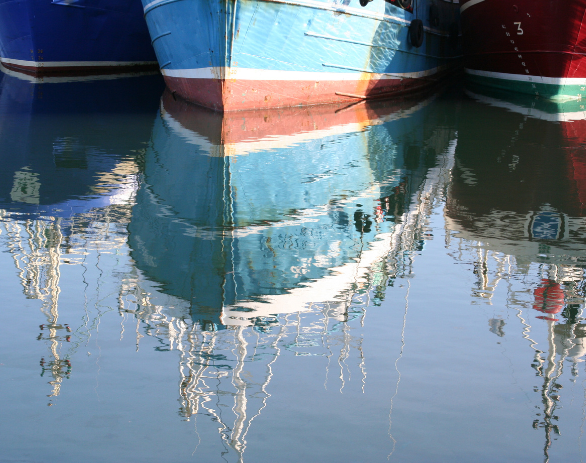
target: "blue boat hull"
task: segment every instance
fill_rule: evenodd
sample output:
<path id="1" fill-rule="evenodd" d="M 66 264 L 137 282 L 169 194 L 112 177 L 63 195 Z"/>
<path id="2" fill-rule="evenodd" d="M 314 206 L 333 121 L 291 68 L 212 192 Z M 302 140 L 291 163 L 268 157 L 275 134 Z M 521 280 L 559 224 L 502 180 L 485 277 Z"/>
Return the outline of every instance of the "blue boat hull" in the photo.
<path id="1" fill-rule="evenodd" d="M 84 0 L 0 0 L 0 60 L 5 67 L 36 75 L 94 73 L 127 70 L 143 70 L 156 67 L 156 59 L 138 0 L 98 0 L 91 2 Z"/>
<path id="2" fill-rule="evenodd" d="M 411 12 L 382 0 L 376 0 L 363 7 L 354 0 L 143 0 L 146 19 L 162 72 L 170 89 L 186 99 L 218 111 L 242 110 L 359 100 L 407 92 L 431 84 L 457 64 L 460 51 L 458 36 L 459 4 L 419 0 L 419 6 Z M 414 43 L 410 29 L 414 21 L 421 21 L 423 32 L 421 43 Z"/>

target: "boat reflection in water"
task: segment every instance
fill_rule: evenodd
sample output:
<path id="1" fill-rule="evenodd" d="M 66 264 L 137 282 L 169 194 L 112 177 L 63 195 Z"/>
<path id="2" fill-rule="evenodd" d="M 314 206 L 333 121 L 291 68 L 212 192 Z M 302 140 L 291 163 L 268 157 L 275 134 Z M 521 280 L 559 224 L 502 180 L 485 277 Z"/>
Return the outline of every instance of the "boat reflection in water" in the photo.
<path id="1" fill-rule="evenodd" d="M 279 300 L 279 313 L 298 311 L 302 305 L 313 301 L 318 284 L 324 301 L 345 303 L 344 287 L 353 292 L 366 273 L 365 256 L 375 261 L 386 254 L 414 194 L 420 190 L 429 166 L 435 166 L 436 156 L 447 148 L 451 135 L 450 129 L 439 133 L 434 120 L 429 124 L 430 112 L 425 110 L 431 101 L 342 108 L 318 107 L 304 110 L 296 108 L 272 112 L 243 112 L 223 118 L 219 115 L 173 99 L 170 93 L 164 93 L 160 116 L 154 127 L 152 145 L 146 152 L 144 177 L 130 227 L 130 242 L 137 265 L 153 279 L 164 284 L 165 292 L 186 300 L 194 319 L 221 325 L 250 325 L 275 312 L 274 304 Z"/>
<path id="2" fill-rule="evenodd" d="M 490 303 L 501 280 L 507 289 L 507 309 L 515 310 L 523 328 L 522 334 L 534 351 L 533 367 L 542 380 L 534 389 L 542 395 L 543 408 L 533 423 L 534 428 L 544 428 L 546 433 L 544 450 L 545 460 L 549 462 L 549 451 L 555 434 L 559 434 L 558 421 L 561 381 L 564 364 L 570 362 L 574 381 L 579 372 L 578 365 L 584 361 L 586 330 L 583 314 L 586 285 L 584 277 L 586 234 L 586 157 L 583 152 L 586 130 L 586 115 L 583 104 L 578 101 L 557 104 L 540 99 L 479 88 L 471 87 L 466 94 L 481 105 L 471 103 L 459 125 L 458 143 L 445 212 L 446 226 L 450 232 L 453 255 L 472 264 L 477 280 L 473 293 L 476 298 Z M 489 320 L 490 331 L 501 337 L 505 335 L 505 313 Z M 546 323 L 545 341 L 535 342 L 535 324 Z M 524 282 L 520 284 L 515 275 L 522 275 Z M 533 316 L 544 321 L 529 322 Z"/>
<path id="3" fill-rule="evenodd" d="M 453 111 L 430 98 L 340 107 L 327 106 L 254 112 L 240 112 L 222 116 L 173 98 L 168 91 L 163 97 L 144 162 L 144 169 L 129 227 L 129 242 L 139 273 L 127 280 L 120 298 L 120 311 L 137 315 L 149 335 L 160 336 L 163 349 L 180 349 L 180 414 L 188 419 L 198 413 L 210 416 L 223 441 L 241 460 L 250 423 L 267 404 L 273 365 L 283 350 L 302 355 L 338 358 L 342 388 L 355 367 L 364 386 L 365 375 L 360 326 L 367 306 L 384 298 L 384 289 L 398 277 L 409 276 L 413 251 L 421 250 L 428 234 L 428 218 L 448 179 L 454 142 Z"/>
<path id="4" fill-rule="evenodd" d="M 137 187 L 138 162 L 137 157 L 150 137 L 152 115 L 158 104 L 157 89 L 162 90 L 160 77 L 155 75 L 90 76 L 83 78 L 53 78 L 37 79 L 3 69 L 0 91 L 0 233 L 13 257 L 26 298 L 39 300 L 44 317 L 38 338 L 47 342 L 50 354 L 40 360 L 41 375 L 51 375 L 52 392 L 49 397 L 58 397 L 63 379 L 68 378 L 72 370 L 71 355 L 89 333 L 92 323 L 79 327 L 59 321 L 59 302 L 61 265 L 89 264 L 89 252 L 105 244 L 107 249 L 119 248 L 125 244 L 124 222 L 128 222 L 130 215 L 130 202 Z"/>
<path id="5" fill-rule="evenodd" d="M 128 156 L 135 157 L 136 149 L 148 141 L 152 115 L 156 110 L 157 89 L 162 90 L 160 77 L 155 74 L 130 74 L 93 76 L 74 78 L 63 77 L 35 78 L 1 68 L 3 77 L 0 98 L 0 125 L 3 168 L 0 172 L 0 207 L 34 215 L 68 216 L 97 206 L 96 201 L 102 200 L 101 206 L 109 204 L 109 198 L 117 194 L 113 189 L 116 172 L 123 174 Z"/>

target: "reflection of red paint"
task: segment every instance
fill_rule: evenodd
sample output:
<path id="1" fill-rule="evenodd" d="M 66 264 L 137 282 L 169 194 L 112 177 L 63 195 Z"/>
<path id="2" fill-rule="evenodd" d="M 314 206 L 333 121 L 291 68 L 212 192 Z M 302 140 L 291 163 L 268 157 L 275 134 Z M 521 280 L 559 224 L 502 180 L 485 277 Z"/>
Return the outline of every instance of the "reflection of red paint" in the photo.
<path id="1" fill-rule="evenodd" d="M 534 291 L 535 301 L 533 307 L 534 309 L 547 314 L 556 314 L 562 311 L 564 306 L 564 293 L 560 285 L 552 280 L 546 279 L 542 279 L 541 286 Z M 550 319 L 543 317 L 537 317 L 541 318 Z"/>
<path id="2" fill-rule="evenodd" d="M 582 151 L 578 152 L 573 152 L 570 160 L 573 178 L 577 192 L 578 199 L 580 203 L 581 211 L 583 214 L 586 207 L 586 159 L 584 156 Z"/>
<path id="3" fill-rule="evenodd" d="M 555 318 L 548 317 L 542 316 L 538 316 L 535 318 L 539 319 L 551 321 L 559 321 L 559 319 Z"/>
<path id="4" fill-rule="evenodd" d="M 579 202 L 579 208 L 580 216 L 583 216 L 586 211 L 586 156 L 584 155 L 583 146 L 584 139 L 585 121 L 573 121 L 564 124 L 565 134 L 565 140 L 568 145 L 566 149 L 568 153 L 568 178 L 574 182 L 571 182 L 573 196 L 575 194 Z"/>

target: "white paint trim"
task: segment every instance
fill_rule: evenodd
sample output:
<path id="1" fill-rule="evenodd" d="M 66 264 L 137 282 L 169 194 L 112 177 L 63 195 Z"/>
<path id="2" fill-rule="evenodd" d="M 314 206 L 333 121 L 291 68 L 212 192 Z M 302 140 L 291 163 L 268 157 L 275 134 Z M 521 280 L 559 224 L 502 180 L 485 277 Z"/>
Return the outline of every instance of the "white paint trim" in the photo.
<path id="1" fill-rule="evenodd" d="M 460 13 L 462 13 L 468 8 L 472 6 L 476 5 L 485 1 L 486 0 L 471 0 L 461 6 L 460 9 Z"/>
<path id="2" fill-rule="evenodd" d="M 447 183 L 446 179 L 453 166 L 454 153 L 457 143 L 452 139 L 442 157 L 443 163 L 429 170 L 426 179 L 410 202 L 406 212 L 401 216 L 401 220 L 389 232 L 377 234 L 357 258 L 351 259 L 332 268 L 321 278 L 309 281 L 295 287 L 280 295 L 262 295 L 257 298 L 240 301 L 222 308 L 221 323 L 227 325 L 251 325 L 253 318 L 260 316 L 275 316 L 273 314 L 302 312 L 312 310 L 315 304 L 326 303 L 338 303 L 342 308 L 340 314 L 346 310 L 346 305 L 352 298 L 347 296 L 373 288 L 368 276 L 373 266 L 392 253 L 403 252 L 406 248 L 405 243 L 413 242 L 417 231 L 421 229 L 421 224 L 430 217 L 437 190 Z M 382 183 L 374 182 L 364 193 L 350 198 L 343 203 L 347 204 L 369 202 L 380 195 Z M 244 307 L 252 310 L 244 314 L 240 309 Z M 324 212 L 323 207 L 315 212 L 323 216 Z"/>
<path id="3" fill-rule="evenodd" d="M 586 111 L 581 111 L 550 113 L 533 108 L 520 106 L 506 101 L 474 93 L 465 89 L 465 93 L 472 98 L 491 106 L 503 108 L 513 112 L 527 116 L 536 119 L 554 122 L 568 122 L 582 120 L 586 120 Z"/>
<path id="4" fill-rule="evenodd" d="M 112 80 L 159 74 L 157 70 L 140 72 L 129 72 L 113 74 L 98 74 L 86 76 L 66 76 L 36 77 L 22 72 L 9 69 L 0 63 L 0 72 L 23 81 L 27 81 L 32 84 L 43 83 L 55 83 L 78 82 Z"/>
<path id="5" fill-rule="evenodd" d="M 542 84 L 555 85 L 586 85 L 586 78 L 562 78 L 546 77 L 531 75 L 513 74 L 476 70 L 465 68 L 465 72 L 469 74 L 479 76 L 499 79 Z"/>
<path id="6" fill-rule="evenodd" d="M 221 323 L 225 325 L 251 325 L 251 319 L 260 316 L 273 316 L 277 313 L 293 313 L 310 311 L 315 304 L 326 303 L 338 303 L 343 306 L 349 305 L 349 297 L 343 298 L 344 294 L 352 294 L 360 292 L 355 287 L 370 289 L 368 276 L 373 266 L 394 250 L 393 244 L 401 241 L 401 232 L 405 231 L 405 226 L 397 226 L 394 232 L 377 234 L 361 253 L 358 258 L 349 259 L 344 263 L 328 270 L 322 278 L 311 280 L 298 285 L 283 294 L 277 295 L 263 295 L 254 300 L 250 299 L 239 301 L 233 305 L 223 306 L 220 318 Z M 380 190 L 369 192 L 371 197 L 380 194 Z M 241 310 L 243 307 L 251 311 L 243 314 Z"/>
<path id="7" fill-rule="evenodd" d="M 157 5 L 167 0 L 155 0 L 151 2 L 144 6 L 143 11 L 145 13 L 149 10 L 156 6 Z"/>
<path id="8" fill-rule="evenodd" d="M 435 68 L 424 71 L 401 73 L 370 73 L 355 71 L 357 72 L 317 72 L 273 70 L 242 68 L 214 67 L 195 69 L 162 69 L 161 71 L 164 76 L 189 79 L 221 79 L 224 75 L 226 79 L 243 80 L 278 81 L 353 81 L 364 80 L 364 75 L 368 76 L 372 79 L 389 80 L 395 80 L 399 78 L 420 78 L 429 76 L 437 73 L 445 68 L 445 66 L 440 66 Z"/>
<path id="9" fill-rule="evenodd" d="M 0 63 L 16 65 L 26 67 L 44 68 L 67 67 L 112 67 L 146 65 L 156 65 L 157 61 L 45 61 L 33 61 L 13 59 L 2 57 L 0 57 Z"/>

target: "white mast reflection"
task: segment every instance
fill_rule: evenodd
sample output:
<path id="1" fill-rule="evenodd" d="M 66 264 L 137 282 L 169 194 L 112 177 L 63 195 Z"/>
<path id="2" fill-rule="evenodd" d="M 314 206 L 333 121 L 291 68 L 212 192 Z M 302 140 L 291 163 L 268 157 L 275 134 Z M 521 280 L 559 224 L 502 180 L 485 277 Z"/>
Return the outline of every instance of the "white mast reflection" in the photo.
<path id="1" fill-rule="evenodd" d="M 20 214 L 16 213 L 9 215 L 6 210 L 0 209 L 0 235 L 4 234 L 8 251 L 12 256 L 24 295 L 29 299 L 35 299 L 41 302 L 41 311 L 47 321 L 40 325 L 40 333 L 36 340 L 48 341 L 49 356 L 40 359 L 41 377 L 48 373 L 52 378 L 49 382 L 51 389 L 49 406 L 53 405 L 54 398 L 60 395 L 63 379 L 70 377 L 72 369 L 71 358 L 84 339 L 89 340 L 90 333 L 101 315 L 100 313 L 89 327 L 86 313 L 85 330 L 80 327 L 74 332 L 68 324 L 59 323 L 59 306 L 61 271 L 61 264 L 82 264 L 91 250 L 97 250 L 98 258 L 106 242 L 106 252 L 123 244 L 124 239 L 111 231 L 119 224 L 111 222 L 109 214 L 115 215 L 118 220 L 129 217 L 128 199 L 132 196 L 135 186 L 136 163 L 122 161 L 110 172 L 101 173 L 98 179 L 108 183 L 108 187 L 94 187 L 95 193 L 110 194 L 109 200 L 110 206 L 99 208 L 68 218 L 55 217 L 47 215 L 36 218 L 20 218 Z M 118 189 L 111 187 L 115 180 L 120 181 L 122 175 L 131 180 Z M 65 344 L 70 347 L 63 353 Z M 22 201 L 21 197 L 14 201 Z"/>
<path id="2" fill-rule="evenodd" d="M 60 352 L 63 341 L 69 342 L 71 330 L 67 324 L 60 324 L 58 305 L 60 290 L 60 271 L 61 249 L 63 238 L 60 219 L 55 219 L 50 221 L 26 220 L 20 223 L 6 219 L 3 210 L 1 215 L 3 227 L 8 239 L 8 248 L 12 255 L 24 293 L 28 298 L 37 299 L 42 302 L 41 310 L 47 321 L 39 326 L 41 331 L 37 339 L 49 341 L 49 360 L 40 359 L 41 377 L 48 371 L 52 378 L 49 382 L 52 388 L 49 398 L 57 397 L 60 393 L 63 378 L 68 378 L 71 372 L 71 363 L 68 355 L 62 356 Z M 54 405 L 51 398 L 48 406 Z"/>
<path id="3" fill-rule="evenodd" d="M 515 274 L 530 274 L 531 268 L 524 262 L 519 263 L 514 255 L 506 255 L 490 248 L 493 246 L 479 241 L 470 241 L 466 238 L 459 238 L 457 260 L 474 262 L 477 285 L 471 295 L 489 304 L 500 280 L 507 281 L 507 298 L 506 309 L 514 309 L 522 327 L 521 334 L 534 352 L 531 366 L 542 380 L 541 385 L 535 387 L 534 391 L 540 393 L 542 406 L 533 423 L 533 428 L 538 429 L 542 428 L 545 434 L 543 452 L 545 463 L 550 462 L 550 450 L 555 435 L 561 434 L 556 413 L 561 397 L 562 386 L 560 380 L 564 371 L 564 363 L 571 362 L 571 382 L 579 375 L 578 365 L 583 362 L 586 354 L 586 324 L 583 324 L 585 269 L 565 263 L 538 264 L 537 275 L 541 282 L 535 288 L 525 286 L 522 290 L 515 290 L 512 282 L 509 277 Z M 547 324 L 547 348 L 540 348 L 540 343 L 531 336 L 532 326 L 523 312 L 526 307 L 531 308 L 533 315 Z M 489 322 L 491 332 L 504 337 L 504 332 L 498 330 L 504 326 L 504 322 L 495 330 L 495 324 Z M 556 317 L 565 317 L 566 321 L 562 322 Z M 551 260 L 555 261 L 555 255 Z"/>

